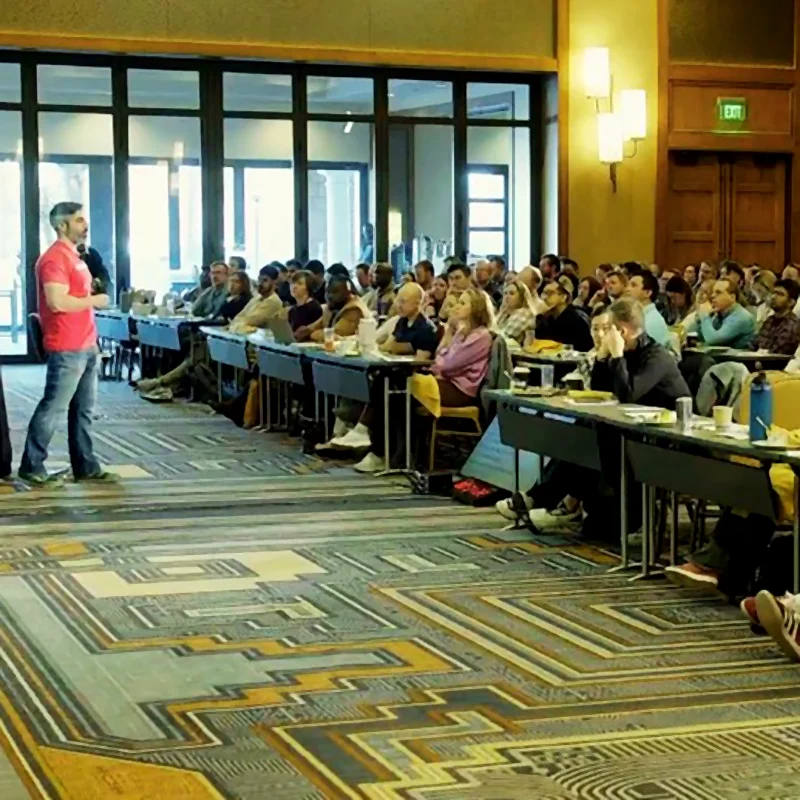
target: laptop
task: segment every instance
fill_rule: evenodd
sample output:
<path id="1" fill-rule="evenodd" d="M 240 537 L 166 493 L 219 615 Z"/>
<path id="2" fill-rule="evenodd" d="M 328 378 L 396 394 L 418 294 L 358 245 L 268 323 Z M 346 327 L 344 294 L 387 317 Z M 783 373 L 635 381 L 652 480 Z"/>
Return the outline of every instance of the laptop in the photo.
<path id="1" fill-rule="evenodd" d="M 294 344 L 296 340 L 288 319 L 284 318 L 274 318 L 267 321 L 268 327 L 272 332 L 277 343 L 284 344 Z"/>

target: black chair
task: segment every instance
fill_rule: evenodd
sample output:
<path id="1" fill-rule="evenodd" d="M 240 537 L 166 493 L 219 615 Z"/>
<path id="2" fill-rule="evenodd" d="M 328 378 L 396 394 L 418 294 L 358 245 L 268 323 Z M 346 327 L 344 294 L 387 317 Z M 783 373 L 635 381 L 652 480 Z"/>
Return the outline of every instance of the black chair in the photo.
<path id="1" fill-rule="evenodd" d="M 44 345 L 44 338 L 40 315 L 35 312 L 28 313 L 27 322 L 28 335 L 33 345 L 33 351 L 39 363 L 45 363 L 47 359 L 47 354 Z"/>

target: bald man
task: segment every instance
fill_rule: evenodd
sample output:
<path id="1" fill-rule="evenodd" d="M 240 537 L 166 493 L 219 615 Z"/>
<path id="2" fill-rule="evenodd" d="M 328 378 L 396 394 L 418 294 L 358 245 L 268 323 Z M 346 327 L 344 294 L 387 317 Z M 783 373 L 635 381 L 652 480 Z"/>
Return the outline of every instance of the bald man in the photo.
<path id="1" fill-rule="evenodd" d="M 547 312 L 547 306 L 541 298 L 539 294 L 539 287 L 542 281 L 542 273 L 538 268 L 528 265 L 521 270 L 518 275 L 518 280 L 527 286 L 532 298 L 534 309 L 538 315 Z"/>
<path id="2" fill-rule="evenodd" d="M 438 343 L 437 333 L 433 323 L 421 312 L 425 294 L 421 286 L 415 283 L 407 283 L 400 288 L 395 297 L 395 308 L 398 318 L 394 331 L 382 345 L 380 349 L 384 352 L 397 355 L 415 355 L 421 359 L 430 359 L 435 351 Z"/>

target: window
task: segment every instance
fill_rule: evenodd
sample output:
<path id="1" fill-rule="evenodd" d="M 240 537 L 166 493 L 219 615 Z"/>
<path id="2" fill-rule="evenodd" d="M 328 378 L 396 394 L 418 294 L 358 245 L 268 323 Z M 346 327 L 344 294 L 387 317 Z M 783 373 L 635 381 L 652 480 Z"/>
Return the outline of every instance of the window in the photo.
<path id="1" fill-rule="evenodd" d="M 284 75 L 235 73 L 229 72 L 223 74 L 224 111 L 267 112 L 291 112 L 293 105 L 291 76 Z"/>
<path id="2" fill-rule="evenodd" d="M 37 71 L 38 101 L 42 104 L 111 106 L 112 101 L 111 72 L 109 68 L 86 67 L 67 65 L 40 65 Z"/>
<path id="3" fill-rule="evenodd" d="M 388 81 L 388 94 L 389 114 L 408 117 L 445 117 L 449 118 L 453 116 L 453 86 L 451 82 L 393 79 Z"/>
<path id="4" fill-rule="evenodd" d="M 372 114 L 374 105 L 374 92 L 372 78 L 349 78 L 309 76 L 307 80 L 307 109 L 310 114 Z"/>
<path id="5" fill-rule="evenodd" d="M 20 102 L 21 98 L 21 88 L 20 65 L 11 63 L 0 63 L 0 102 L 8 102 L 13 103 Z"/>
<path id="6" fill-rule="evenodd" d="M 506 168 L 502 166 L 483 166 L 468 166 L 469 233 L 468 250 L 471 258 L 483 258 L 493 255 L 500 255 L 508 259 L 508 193 L 507 189 L 508 177 Z"/>
<path id="7" fill-rule="evenodd" d="M 396 272 L 424 258 L 431 260 L 438 272 L 443 265 L 444 258 L 453 253 L 454 234 L 454 134 L 452 126 L 436 125 L 391 125 L 389 138 L 390 192 L 389 218 L 390 254 Z"/>
<path id="8" fill-rule="evenodd" d="M 200 123 L 198 119 L 188 117 L 130 116 L 129 121 L 130 261 L 131 287 L 155 290 L 159 296 L 177 286 L 192 282 L 202 266 L 202 196 L 200 150 Z"/>
<path id="9" fill-rule="evenodd" d="M 193 71 L 130 69 L 128 73 L 128 102 L 131 107 L 146 108 L 181 109 L 198 109 L 200 104 L 199 99 L 199 74 Z"/>
<path id="10" fill-rule="evenodd" d="M 113 281 L 115 274 L 113 152 L 112 118 L 110 114 L 43 112 L 39 116 L 40 150 L 39 179 L 40 203 L 40 248 L 43 252 L 57 238 L 49 222 L 49 213 L 56 203 L 68 201 L 81 203 L 90 226 L 87 244 L 98 251 Z"/>
<path id="11" fill-rule="evenodd" d="M 494 83 L 467 83 L 467 114 L 470 119 L 492 119 L 522 121 L 529 121 L 529 87 L 525 85 Z"/>
<path id="12" fill-rule="evenodd" d="M 26 336 L 25 273 L 25 255 L 23 249 L 23 212 L 21 136 L 22 132 L 21 113 L 14 111 L 0 111 L 0 184 L 3 188 L 0 194 L 0 354 L 5 355 L 15 354 L 24 355 L 27 350 Z"/>
<path id="13" fill-rule="evenodd" d="M 374 183 L 373 128 L 372 123 L 336 122 L 310 122 L 308 131 L 309 183 L 309 257 L 318 259 L 327 264 L 339 262 L 351 268 L 361 261 L 374 262 Z"/>
<path id="14" fill-rule="evenodd" d="M 523 265 L 529 263 L 531 256 L 531 212 L 530 133 L 528 127 L 471 126 L 468 130 L 469 199 L 468 218 L 469 252 L 473 256 L 501 255 L 511 264 Z"/>
<path id="15" fill-rule="evenodd" d="M 295 255 L 294 226 L 294 186 L 292 122 L 288 120 L 226 119 L 225 124 L 225 251 L 227 255 L 242 255 L 255 270 L 273 260 L 286 261 Z"/>

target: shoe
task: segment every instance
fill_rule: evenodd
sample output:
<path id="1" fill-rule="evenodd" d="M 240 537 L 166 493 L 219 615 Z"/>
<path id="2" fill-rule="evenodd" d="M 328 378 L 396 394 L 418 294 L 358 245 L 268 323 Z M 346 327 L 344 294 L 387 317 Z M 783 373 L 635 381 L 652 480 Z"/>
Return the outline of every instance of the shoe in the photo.
<path id="1" fill-rule="evenodd" d="M 756 598 L 751 596 L 743 599 L 740 604 L 740 608 L 744 615 L 750 623 L 751 630 L 754 634 L 762 636 L 768 633 L 761 624 L 758 614 L 756 603 Z"/>
<path id="2" fill-rule="evenodd" d="M 759 620 L 768 633 L 775 641 L 784 653 L 794 662 L 800 662 L 800 618 L 793 608 L 788 608 L 777 598 L 766 590 L 762 590 L 756 596 L 755 601 Z"/>
<path id="3" fill-rule="evenodd" d="M 29 485 L 42 487 L 45 486 L 53 486 L 60 485 L 63 481 L 63 474 L 35 473 L 27 473 L 20 471 L 18 474 L 18 478 Z"/>
<path id="4" fill-rule="evenodd" d="M 342 437 L 352 430 L 354 426 L 336 417 L 334 422 L 332 439 L 337 439 Z"/>
<path id="5" fill-rule="evenodd" d="M 160 380 L 156 378 L 150 379 L 141 379 L 137 381 L 135 387 L 139 392 L 148 393 L 160 387 Z"/>
<path id="6" fill-rule="evenodd" d="M 533 507 L 533 502 L 532 498 L 525 494 L 517 494 L 509 498 L 496 502 L 495 507 L 499 514 L 506 519 L 513 522 L 517 521 L 524 507 L 525 512 L 530 513 Z"/>
<path id="7" fill-rule="evenodd" d="M 100 470 L 102 471 L 85 476 L 74 476 L 74 481 L 83 483 L 87 482 L 98 483 L 115 484 L 119 482 L 119 476 L 113 473 Z"/>
<path id="8" fill-rule="evenodd" d="M 360 473 L 375 473 L 385 469 L 385 460 L 371 452 L 370 452 L 357 464 L 353 468 Z"/>
<path id="9" fill-rule="evenodd" d="M 140 395 L 141 398 L 155 403 L 172 402 L 174 396 L 173 391 L 168 387 L 159 386 L 149 391 L 141 391 Z"/>
<path id="10" fill-rule="evenodd" d="M 332 439 L 330 443 L 331 446 L 346 449 L 356 449 L 369 448 L 371 445 L 371 440 L 369 430 L 364 424 L 358 423 L 355 427 L 343 436 L 338 438 Z"/>
<path id="11" fill-rule="evenodd" d="M 718 585 L 718 577 L 717 573 L 692 562 L 688 562 L 681 565 L 669 566 L 664 569 L 665 576 L 673 583 L 684 588 L 693 588 L 716 589 Z"/>

